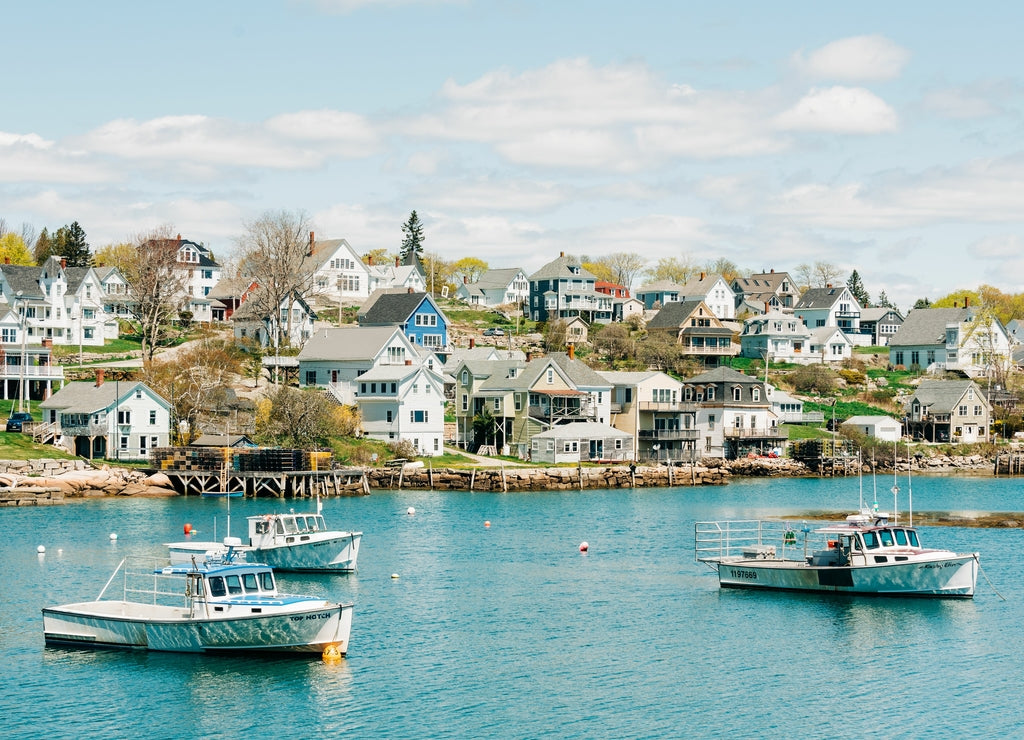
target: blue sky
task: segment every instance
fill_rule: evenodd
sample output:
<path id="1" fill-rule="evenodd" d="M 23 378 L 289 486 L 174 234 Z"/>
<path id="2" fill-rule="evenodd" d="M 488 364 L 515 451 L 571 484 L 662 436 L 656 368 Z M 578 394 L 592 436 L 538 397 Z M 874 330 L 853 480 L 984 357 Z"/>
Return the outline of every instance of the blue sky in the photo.
<path id="1" fill-rule="evenodd" d="M 23 223 L 52 229 L 78 219 L 94 249 L 165 224 L 227 256 L 247 221 L 270 209 L 305 209 L 319 238 L 347 238 L 357 250 L 398 249 L 401 223 L 416 208 L 426 226 L 426 249 L 449 259 L 478 255 L 494 267 L 520 266 L 531 272 L 561 252 L 597 256 L 617 251 L 639 252 L 652 263 L 675 255 L 700 264 L 723 255 L 746 270 L 788 270 L 820 259 L 859 273 L 872 298 L 883 289 L 899 306 L 985 283 L 1016 293 L 1024 276 L 1024 52 L 1018 38 L 1024 7 L 1009 3 L 761 3 L 306 0 L 185 2 L 21 3 L 6 9 L 2 72 L 5 102 L 0 115 L 0 214 L 15 231 Z"/>

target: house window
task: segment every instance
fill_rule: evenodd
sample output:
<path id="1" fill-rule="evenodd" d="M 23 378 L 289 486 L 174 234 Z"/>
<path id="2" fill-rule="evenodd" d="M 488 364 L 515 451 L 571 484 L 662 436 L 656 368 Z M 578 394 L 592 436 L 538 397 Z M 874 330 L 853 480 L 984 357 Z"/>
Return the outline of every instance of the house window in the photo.
<path id="1" fill-rule="evenodd" d="M 316 370 L 306 370 L 306 385 L 315 385 L 317 380 L 317 374 Z"/>
<path id="2" fill-rule="evenodd" d="M 684 388 L 684 401 L 689 402 L 693 400 L 693 391 L 692 387 L 688 386 Z"/>
<path id="3" fill-rule="evenodd" d="M 975 405 L 974 408 L 974 416 L 981 416 L 982 412 L 982 407 L 979 405 Z"/>
<path id="4" fill-rule="evenodd" d="M 17 341 L 17 333 L 16 329 L 12 328 L 2 328 L 2 341 L 5 343 L 13 343 Z"/>
<path id="5" fill-rule="evenodd" d="M 910 354 L 910 359 L 911 365 L 919 365 L 920 363 L 919 355 L 920 355 L 919 351 L 913 350 Z"/>
<path id="6" fill-rule="evenodd" d="M 118 420 L 118 425 L 126 425 L 131 424 L 131 414 L 130 410 L 118 410 L 117 414 Z"/>
<path id="7" fill-rule="evenodd" d="M 534 451 L 539 451 L 539 440 L 535 439 L 531 441 L 531 450 Z"/>
<path id="8" fill-rule="evenodd" d="M 391 423 L 393 420 L 393 410 L 389 409 L 387 410 L 386 411 L 386 422 Z"/>
<path id="9" fill-rule="evenodd" d="M 752 402 L 760 402 L 760 388 L 753 388 L 751 392 L 752 394 Z"/>
<path id="10" fill-rule="evenodd" d="M 468 410 L 468 395 L 464 394 L 462 396 L 462 405 L 461 403 L 462 411 L 464 412 Z"/>
<path id="11" fill-rule="evenodd" d="M 621 450 L 622 448 L 622 439 L 618 438 L 616 439 L 615 440 L 615 449 L 617 450 Z"/>
<path id="12" fill-rule="evenodd" d="M 156 410 L 150 410 L 149 415 L 149 421 L 150 425 L 155 425 L 157 422 L 157 414 Z"/>
<path id="13" fill-rule="evenodd" d="M 435 437 L 433 441 L 433 450 L 435 453 L 439 451 L 439 440 Z"/>
<path id="14" fill-rule="evenodd" d="M 546 448 L 548 452 L 553 452 L 554 450 L 554 442 L 553 440 L 549 440 L 548 439 Z"/>
<path id="15" fill-rule="evenodd" d="M 553 368 L 549 368 L 548 367 L 546 377 L 548 385 L 553 383 L 554 375 Z"/>
<path id="16" fill-rule="evenodd" d="M 973 388 L 968 388 L 967 395 L 967 399 L 969 400 L 973 400 L 974 398 L 974 392 Z"/>
<path id="17" fill-rule="evenodd" d="M 500 398 L 496 397 L 493 400 L 493 407 L 494 411 L 500 411 Z"/>
<path id="18" fill-rule="evenodd" d="M 963 405 L 959 406 L 959 415 L 962 416 L 967 416 L 968 412 L 968 408 L 967 405 Z"/>
<path id="19" fill-rule="evenodd" d="M 716 415 L 712 414 L 708 416 L 708 426 L 709 430 L 714 430 L 716 423 Z"/>
<path id="20" fill-rule="evenodd" d="M 390 364 L 403 364 L 405 357 L 405 348 L 401 346 L 390 346 L 388 349 L 388 360 Z"/>
<path id="21" fill-rule="evenodd" d="M 410 421 L 414 423 L 426 423 L 428 420 L 428 412 L 425 410 L 410 410 Z"/>
<path id="22" fill-rule="evenodd" d="M 468 384 L 468 372 L 465 368 L 461 375 L 461 383 L 464 385 Z"/>
<path id="23" fill-rule="evenodd" d="M 522 408 L 522 399 L 521 394 L 514 394 L 514 406 L 516 411 L 520 411 Z"/>
<path id="24" fill-rule="evenodd" d="M 715 390 L 714 386 L 707 387 L 706 395 L 707 401 L 711 401 L 715 400 Z"/>
<path id="25" fill-rule="evenodd" d="M 391 394 L 396 394 L 397 392 L 397 384 L 393 382 L 390 386 L 390 390 Z"/>
<path id="26" fill-rule="evenodd" d="M 120 436 L 120 440 L 119 445 L 121 451 L 128 451 L 128 444 L 129 438 L 125 435 Z"/>
<path id="27" fill-rule="evenodd" d="M 732 389 L 733 391 L 732 396 L 734 401 L 740 401 L 742 393 L 741 387 L 737 386 Z"/>
<path id="28" fill-rule="evenodd" d="M 903 351 L 896 351 L 894 354 L 895 365 L 904 365 L 904 355 Z"/>

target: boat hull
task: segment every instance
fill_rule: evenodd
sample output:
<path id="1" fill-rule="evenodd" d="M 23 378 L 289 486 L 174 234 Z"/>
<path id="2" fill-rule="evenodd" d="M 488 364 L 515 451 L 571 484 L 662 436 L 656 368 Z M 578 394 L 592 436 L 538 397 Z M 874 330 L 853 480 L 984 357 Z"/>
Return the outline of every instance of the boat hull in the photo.
<path id="1" fill-rule="evenodd" d="M 329 646 L 334 646 L 341 655 L 347 652 L 353 612 L 352 604 L 332 604 L 324 602 L 301 609 L 271 613 L 255 613 L 230 615 L 222 618 L 190 616 L 187 609 L 122 601 L 96 601 L 43 609 L 44 637 L 47 645 L 132 649 L 193 653 L 226 652 L 260 652 L 320 654 Z"/>
<path id="2" fill-rule="evenodd" d="M 356 532 L 314 533 L 271 537 L 267 536 L 261 544 L 236 547 L 236 552 L 245 556 L 248 561 L 268 564 L 276 571 L 305 572 L 355 572 L 362 533 Z M 201 558 L 210 555 L 224 555 L 228 547 L 216 542 L 178 542 L 168 544 L 171 564 L 189 564 L 193 557 Z"/>
<path id="3" fill-rule="evenodd" d="M 867 565 L 835 566 L 815 566 L 802 561 L 728 557 L 706 561 L 717 569 L 720 587 L 728 588 L 823 592 L 942 598 L 973 598 L 979 566 L 977 553 Z"/>

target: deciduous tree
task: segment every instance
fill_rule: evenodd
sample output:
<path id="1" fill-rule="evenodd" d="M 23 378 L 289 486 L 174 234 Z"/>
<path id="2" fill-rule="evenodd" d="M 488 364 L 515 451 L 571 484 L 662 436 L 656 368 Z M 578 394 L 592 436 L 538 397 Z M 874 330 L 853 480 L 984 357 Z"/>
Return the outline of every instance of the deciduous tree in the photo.
<path id="1" fill-rule="evenodd" d="M 271 404 L 269 414 L 257 414 L 256 435 L 259 441 L 297 448 L 310 448 L 328 445 L 331 437 L 340 434 L 338 422 L 330 404 L 325 404 L 320 393 L 313 391 L 304 391 L 285 385 L 275 387 L 267 398 Z"/>
<path id="2" fill-rule="evenodd" d="M 138 236 L 133 240 L 134 258 L 124 264 L 122 271 L 131 289 L 131 301 L 127 304 L 138 324 L 142 342 L 143 360 L 148 361 L 152 360 L 157 347 L 168 334 L 172 321 L 177 317 L 178 303 L 185 290 L 186 272 L 178 267 L 177 255 L 180 242 L 173 234 L 172 226 L 164 226 L 152 232 Z"/>
<path id="3" fill-rule="evenodd" d="M 683 256 L 662 258 L 652 267 L 647 270 L 646 274 L 651 281 L 667 280 L 680 284 L 686 284 L 699 270 L 688 254 Z"/>
<path id="4" fill-rule="evenodd" d="M 470 283 L 476 282 L 489 268 L 488 263 L 481 259 L 474 257 L 466 257 L 457 261 L 451 266 L 452 276 L 458 281 L 464 280 Z"/>
<path id="5" fill-rule="evenodd" d="M 33 257 L 26 244 L 20 235 L 9 231 L 0 236 L 0 261 L 9 260 L 11 264 L 29 266 L 35 264 Z"/>
<path id="6" fill-rule="evenodd" d="M 316 264 L 309 250 L 310 221 L 304 212 L 282 211 L 267 211 L 259 218 L 245 224 L 245 232 L 238 240 L 241 256 L 241 272 L 258 283 L 259 289 L 252 292 L 245 301 L 257 316 L 264 317 L 274 346 L 279 348 L 291 334 L 292 305 L 296 295 L 308 295 L 312 288 Z M 282 328 L 279 316 L 285 307 L 287 311 L 286 325 Z"/>

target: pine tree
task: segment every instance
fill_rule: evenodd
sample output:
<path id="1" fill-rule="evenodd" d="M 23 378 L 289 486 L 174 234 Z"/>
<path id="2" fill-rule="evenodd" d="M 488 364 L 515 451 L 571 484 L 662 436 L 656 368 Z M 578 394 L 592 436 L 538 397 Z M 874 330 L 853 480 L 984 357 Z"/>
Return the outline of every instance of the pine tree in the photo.
<path id="1" fill-rule="evenodd" d="M 48 230 L 44 226 L 38 237 L 33 248 L 33 257 L 37 265 L 42 265 L 54 252 L 55 245 L 54 240 L 49 234 Z"/>
<path id="2" fill-rule="evenodd" d="M 61 256 L 65 258 L 68 266 L 89 267 L 92 263 L 92 257 L 84 230 L 76 220 L 69 227 L 64 227 L 62 231 L 66 229 L 66 237 Z"/>
<path id="3" fill-rule="evenodd" d="M 853 270 L 847 282 L 847 287 L 851 293 L 857 300 L 861 307 L 866 307 L 870 306 L 870 299 L 869 295 L 865 289 L 857 271 Z"/>
<path id="4" fill-rule="evenodd" d="M 878 298 L 876 302 L 878 307 L 887 308 L 891 309 L 896 308 L 888 298 L 886 293 L 883 289 L 879 294 Z"/>
<path id="5" fill-rule="evenodd" d="M 401 248 L 400 257 L 403 262 L 413 253 L 418 257 L 422 255 L 423 251 L 423 243 L 425 240 L 422 223 L 419 219 L 417 212 L 413 210 L 408 219 L 402 226 L 402 230 L 404 235 Z"/>

